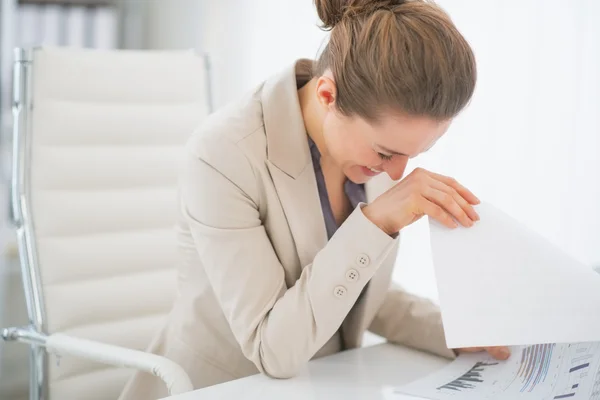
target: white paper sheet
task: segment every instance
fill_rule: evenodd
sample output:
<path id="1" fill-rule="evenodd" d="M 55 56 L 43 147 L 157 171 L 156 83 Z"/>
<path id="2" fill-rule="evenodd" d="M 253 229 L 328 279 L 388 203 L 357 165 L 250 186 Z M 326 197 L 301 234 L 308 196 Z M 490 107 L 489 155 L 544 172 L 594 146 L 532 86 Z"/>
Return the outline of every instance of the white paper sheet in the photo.
<path id="1" fill-rule="evenodd" d="M 400 392 L 397 388 L 391 387 L 386 387 L 382 389 L 383 398 L 386 400 L 423 400 L 423 398 L 405 394 Z"/>
<path id="2" fill-rule="evenodd" d="M 475 207 L 481 218 L 473 227 L 449 229 L 430 219 L 430 234 L 434 265 L 447 344 L 450 348 L 496 345 L 513 345 L 547 343 L 568 343 L 600 340 L 600 275 L 566 254 L 539 235 L 489 204 L 483 203 Z"/>
<path id="3" fill-rule="evenodd" d="M 511 357 L 506 361 L 497 361 L 484 353 L 462 355 L 456 360 L 441 370 L 413 383 L 392 390 L 384 388 L 384 395 L 387 400 L 401 400 L 409 398 L 421 398 L 437 400 L 467 399 L 480 400 L 554 400 L 558 399 L 577 400 L 600 400 L 600 342 L 588 342 L 575 344 L 553 344 L 513 347 Z"/>

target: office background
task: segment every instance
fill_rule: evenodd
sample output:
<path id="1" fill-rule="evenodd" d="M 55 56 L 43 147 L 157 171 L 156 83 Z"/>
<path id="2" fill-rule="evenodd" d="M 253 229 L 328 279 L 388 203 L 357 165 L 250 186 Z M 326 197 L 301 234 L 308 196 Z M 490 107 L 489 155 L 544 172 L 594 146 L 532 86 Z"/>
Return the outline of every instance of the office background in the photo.
<path id="1" fill-rule="evenodd" d="M 594 0 L 524 0 L 517 3 L 498 0 L 439 0 L 473 46 L 478 60 L 479 82 L 471 105 L 455 122 L 448 133 L 433 150 L 409 163 L 409 170 L 418 166 L 456 177 L 479 196 L 504 210 L 589 266 L 600 265 L 600 29 L 600 3 Z M 0 107 L 0 327 L 27 323 L 12 229 L 9 223 L 8 193 L 10 170 L 11 121 L 10 104 L 12 47 L 39 44 L 102 48 L 134 48 L 138 49 L 197 48 L 209 53 L 212 65 L 214 104 L 219 107 L 243 94 L 268 76 L 301 57 L 315 58 L 327 37 L 327 33 L 320 30 L 312 0 L 211 0 L 31 1 L 1 0 Z M 423 220 L 406 229 L 394 278 L 409 290 L 436 300 L 437 294 L 429 249 L 427 222 Z M 27 382 L 27 346 L 6 346 L 0 341 L 0 398 L 17 398 L 25 393 Z"/>

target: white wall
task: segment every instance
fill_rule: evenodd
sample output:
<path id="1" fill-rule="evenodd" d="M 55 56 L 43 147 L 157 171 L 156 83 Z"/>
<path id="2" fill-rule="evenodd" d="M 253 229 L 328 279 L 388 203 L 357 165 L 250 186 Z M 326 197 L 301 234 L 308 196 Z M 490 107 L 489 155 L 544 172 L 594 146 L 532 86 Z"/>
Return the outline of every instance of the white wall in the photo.
<path id="1" fill-rule="evenodd" d="M 596 23 L 600 15 L 600 2 L 579 0 L 570 2 L 528 0 L 519 2 L 519 6 L 503 1 L 474 2 L 466 0 L 441 1 L 474 47 L 479 65 L 479 82 L 472 104 L 458 120 L 445 138 L 428 154 L 413 163 L 451 175 L 462 181 L 482 198 L 497 205 L 584 263 L 592 265 L 600 264 L 600 116 L 600 26 Z M 403 258 L 410 267 L 397 278 L 405 278 L 416 291 L 435 296 L 437 292 L 428 283 L 432 276 L 430 259 L 425 252 L 426 226 L 416 226 L 410 238 L 410 245 L 403 248 Z M 422 276 L 428 281 L 416 279 L 418 270 L 414 265 L 427 265 Z"/>
<path id="2" fill-rule="evenodd" d="M 223 104 L 257 85 L 268 76 L 277 72 L 298 58 L 315 58 L 326 34 L 317 27 L 318 20 L 311 1 L 305 0 L 284 1 L 262 0 L 222 0 L 218 2 L 211 2 L 207 16 L 209 20 L 203 31 L 204 37 L 203 43 L 206 49 L 213 57 L 216 82 L 216 105 Z"/>
<path id="3" fill-rule="evenodd" d="M 159 49 L 172 48 L 197 48 L 210 53 L 214 73 L 215 105 L 220 106 L 238 97 L 269 76 L 300 57 L 314 58 L 325 35 L 317 26 L 317 18 L 310 0 L 277 1 L 269 0 L 149 0 L 146 4 L 146 31 L 144 42 L 146 47 Z"/>
<path id="4" fill-rule="evenodd" d="M 483 199 L 492 202 L 585 263 L 600 264 L 600 115 L 600 27 L 600 3 L 593 0 L 560 1 L 556 0 L 522 0 L 518 5 L 500 0 L 477 2 L 470 0 L 440 0 L 475 49 L 479 66 L 479 82 L 472 104 L 455 122 L 450 131 L 430 153 L 414 160 L 409 167 L 420 166 L 456 177 Z M 311 0 L 220 0 L 175 0 L 187 3 L 188 7 L 178 8 L 181 18 L 173 21 L 189 21 L 188 11 L 197 10 L 197 25 L 192 29 L 176 22 L 167 29 L 179 30 L 182 35 L 195 35 L 193 41 L 211 53 L 215 71 L 215 104 L 220 105 L 239 96 L 298 57 L 314 57 L 327 35 L 316 27 L 318 21 Z M 405 230 L 396 276 L 409 290 L 437 299 L 429 248 L 427 224 L 421 221 Z"/>
<path id="5" fill-rule="evenodd" d="M 153 0 L 142 2 L 135 0 L 129 1 L 136 6 L 130 13 L 142 12 L 144 18 L 145 32 L 143 43 L 146 47 L 163 49 L 174 48 L 198 48 L 201 44 L 201 29 L 202 25 L 201 20 L 205 19 L 203 7 L 204 2 L 193 0 Z M 146 8 L 142 8 L 142 3 Z"/>

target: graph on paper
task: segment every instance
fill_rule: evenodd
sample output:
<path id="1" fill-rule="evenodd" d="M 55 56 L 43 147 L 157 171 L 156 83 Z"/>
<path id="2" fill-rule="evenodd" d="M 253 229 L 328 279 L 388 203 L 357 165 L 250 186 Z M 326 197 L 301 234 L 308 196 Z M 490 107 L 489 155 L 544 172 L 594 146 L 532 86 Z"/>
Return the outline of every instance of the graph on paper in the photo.
<path id="1" fill-rule="evenodd" d="M 553 350 L 556 344 L 541 344 L 543 345 L 527 346 L 521 350 L 521 357 L 520 366 L 517 375 L 522 381 L 523 385 L 520 392 L 532 392 L 539 383 L 545 382 L 549 369 Z"/>
<path id="2" fill-rule="evenodd" d="M 530 346 L 511 347 L 511 357 L 506 361 L 496 361 L 484 353 L 462 355 L 442 370 L 416 382 L 392 390 L 390 396 L 410 395 L 433 400 L 469 399 L 510 400 L 558 400 L 562 399 L 575 400 L 600 400 L 600 342 L 570 344 L 542 344 Z"/>
<path id="3" fill-rule="evenodd" d="M 483 375 L 487 367 L 498 365 L 498 362 L 478 362 L 465 373 L 456 379 L 437 388 L 439 390 L 464 391 L 477 388 L 477 384 L 484 383 Z"/>

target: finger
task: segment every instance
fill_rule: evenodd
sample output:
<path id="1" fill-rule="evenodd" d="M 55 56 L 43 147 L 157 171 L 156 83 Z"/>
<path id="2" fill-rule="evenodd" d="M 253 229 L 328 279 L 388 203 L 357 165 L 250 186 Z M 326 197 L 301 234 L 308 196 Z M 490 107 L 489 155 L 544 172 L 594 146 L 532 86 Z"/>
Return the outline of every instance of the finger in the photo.
<path id="1" fill-rule="evenodd" d="M 449 228 L 454 228 L 458 227 L 457 223 L 454 220 L 443 208 L 431 201 L 424 197 L 421 197 L 421 202 L 423 203 L 419 205 L 419 207 L 424 215 L 425 214 L 432 218 L 436 220 L 445 226 Z"/>
<path id="2" fill-rule="evenodd" d="M 510 351 L 507 347 L 502 346 L 498 347 L 490 347 L 486 348 L 486 350 L 490 355 L 496 359 L 500 360 L 504 360 L 508 359 L 510 355 Z"/>
<path id="3" fill-rule="evenodd" d="M 481 218 L 479 216 L 471 204 L 463 197 L 457 192 L 457 190 L 441 181 L 432 178 L 430 185 L 435 188 L 444 192 L 452 196 L 454 199 L 472 221 L 477 221 Z"/>
<path id="4" fill-rule="evenodd" d="M 423 191 L 423 196 L 427 199 L 441 207 L 463 225 L 469 227 L 473 225 L 473 222 L 466 213 L 450 194 L 437 189 L 430 186 Z"/>
<path id="5" fill-rule="evenodd" d="M 484 348 L 480 347 L 469 347 L 467 348 L 462 348 L 458 349 L 459 352 L 470 353 L 480 352 L 484 350 Z"/>
<path id="6" fill-rule="evenodd" d="M 428 175 L 434 178 L 439 181 L 440 181 L 453 188 L 466 200 L 471 204 L 475 205 L 480 203 L 480 200 L 469 190 L 458 182 L 453 178 L 435 173 L 427 170 Z"/>

